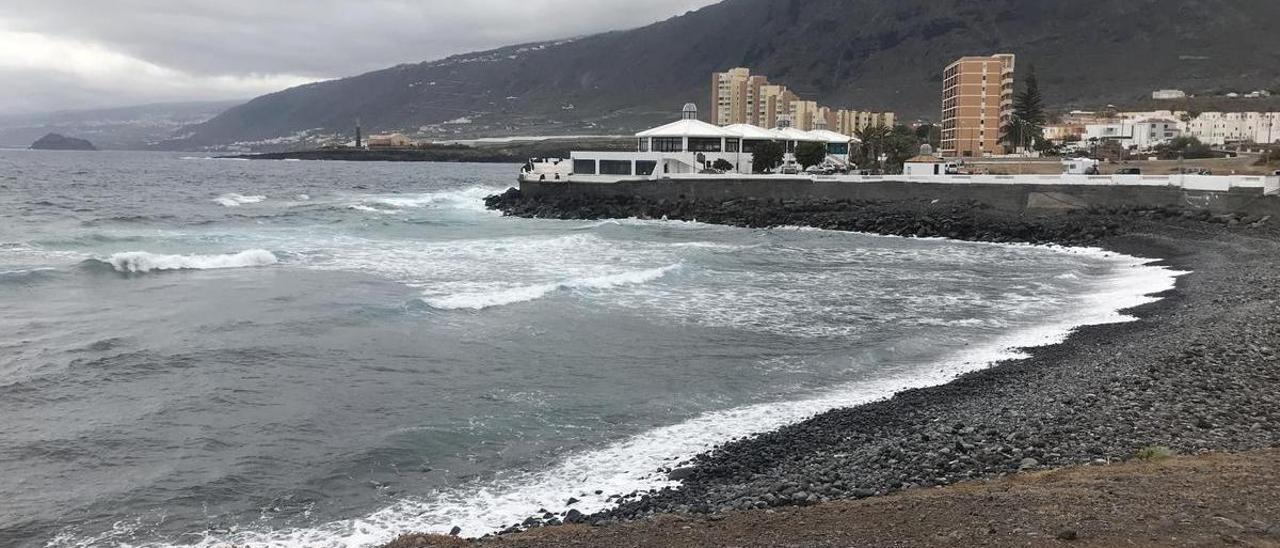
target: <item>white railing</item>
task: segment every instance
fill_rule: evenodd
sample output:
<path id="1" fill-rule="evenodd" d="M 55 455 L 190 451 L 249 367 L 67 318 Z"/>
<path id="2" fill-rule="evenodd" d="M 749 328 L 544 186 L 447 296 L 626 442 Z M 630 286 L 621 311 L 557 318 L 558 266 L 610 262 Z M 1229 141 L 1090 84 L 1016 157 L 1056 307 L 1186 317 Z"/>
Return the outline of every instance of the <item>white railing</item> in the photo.
<path id="1" fill-rule="evenodd" d="M 1226 192 L 1232 189 L 1263 189 L 1266 194 L 1280 194 L 1280 176 L 1253 176 L 1235 175 L 1225 176 L 1203 175 L 1081 175 L 1064 174 L 1060 175 L 913 175 L 865 176 L 853 175 L 813 176 L 814 181 L 844 182 L 848 183 L 899 182 L 938 184 L 997 184 L 1022 185 L 1117 186 L 1173 187 L 1182 189 Z"/>
<path id="2" fill-rule="evenodd" d="M 1191 190 L 1225 192 L 1234 189 L 1262 189 L 1266 195 L 1280 195 L 1280 176 L 1210 175 L 1040 175 L 1033 174 L 1017 175 L 827 175 L 770 175 L 673 173 L 665 176 L 654 174 L 652 180 L 737 181 L 786 181 L 807 180 L 815 182 L 866 183 L 898 182 L 931 184 L 1040 185 L 1154 187 L 1170 187 Z M 574 175 L 569 179 L 576 182 L 606 183 L 617 182 L 628 177 L 599 175 L 595 176 Z"/>

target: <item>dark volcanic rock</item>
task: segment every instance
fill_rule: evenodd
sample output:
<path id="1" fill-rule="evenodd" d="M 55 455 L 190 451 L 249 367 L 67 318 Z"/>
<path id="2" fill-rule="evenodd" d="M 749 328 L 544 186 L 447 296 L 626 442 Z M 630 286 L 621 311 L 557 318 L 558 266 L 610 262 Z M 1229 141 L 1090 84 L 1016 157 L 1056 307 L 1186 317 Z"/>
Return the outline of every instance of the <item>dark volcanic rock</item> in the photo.
<path id="1" fill-rule="evenodd" d="M 68 137 L 55 133 L 50 133 L 35 141 L 29 148 L 33 150 L 71 150 L 90 151 L 97 150 L 92 143 L 86 140 Z"/>
<path id="2" fill-rule="evenodd" d="M 636 519 L 661 513 L 718 514 L 726 511 L 856 498 L 1041 469 L 1124 460 L 1143 454 L 1237 451 L 1280 446 L 1280 272 L 1273 257 L 1280 256 L 1280 227 L 1243 222 L 1240 215 L 1215 216 L 1194 208 L 1117 208 L 1032 217 L 995 210 L 978 203 L 951 201 L 860 202 L 823 200 L 695 200 L 655 201 L 634 197 L 590 198 L 568 194 L 535 200 L 514 189 L 485 202 L 509 215 L 555 219 L 665 218 L 761 228 L 798 225 L 899 236 L 938 236 L 975 241 L 1086 245 L 1136 256 L 1160 258 L 1168 267 L 1188 273 L 1160 301 L 1128 311 L 1138 322 L 1081 327 L 1064 343 L 1030 350 L 1028 359 L 1007 361 L 960 377 L 946 385 L 902 392 L 887 400 L 823 413 L 806 421 L 716 447 L 679 469 L 682 486 L 620 499 L 617 507 L 586 517 L 590 523 Z M 1063 529 L 1060 539 L 1076 533 Z"/>

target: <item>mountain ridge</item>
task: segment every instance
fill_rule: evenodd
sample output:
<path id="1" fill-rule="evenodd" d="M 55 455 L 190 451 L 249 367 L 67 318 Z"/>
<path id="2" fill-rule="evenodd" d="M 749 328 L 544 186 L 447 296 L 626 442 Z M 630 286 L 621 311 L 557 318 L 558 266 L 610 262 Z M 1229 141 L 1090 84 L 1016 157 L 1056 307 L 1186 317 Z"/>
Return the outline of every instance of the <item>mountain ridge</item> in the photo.
<path id="1" fill-rule="evenodd" d="M 280 144 L 291 136 L 330 141 L 351 133 L 358 118 L 369 131 L 407 131 L 427 139 L 487 135 L 629 132 L 670 118 L 682 103 L 692 101 L 706 110 L 711 72 L 741 65 L 832 107 L 898 111 L 901 119 L 936 118 L 942 67 L 958 56 L 1010 51 L 1019 55 L 1020 69 L 1035 63 L 1048 101 L 1056 105 L 1083 105 L 1134 100 L 1156 88 L 1280 88 L 1280 77 L 1267 68 L 1280 66 L 1280 33 L 1273 33 L 1266 22 L 1280 20 L 1280 2 L 1265 0 L 1133 0 L 1129 2 L 1034 0 L 729 0 L 637 29 L 505 47 L 416 64 L 404 64 L 352 77 L 310 84 L 256 98 L 203 123 L 185 128 L 186 138 L 166 143 L 172 147 Z"/>

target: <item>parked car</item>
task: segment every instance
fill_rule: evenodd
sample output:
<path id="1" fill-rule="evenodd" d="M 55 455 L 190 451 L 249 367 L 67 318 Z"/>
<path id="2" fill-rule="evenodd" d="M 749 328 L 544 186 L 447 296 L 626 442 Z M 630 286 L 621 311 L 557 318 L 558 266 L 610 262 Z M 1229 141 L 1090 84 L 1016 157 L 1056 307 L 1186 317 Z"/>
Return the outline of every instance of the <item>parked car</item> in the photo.
<path id="1" fill-rule="evenodd" d="M 1115 171 L 1115 175 L 1141 175 L 1141 169 L 1134 167 L 1126 167 L 1124 168 L 1120 168 Z"/>

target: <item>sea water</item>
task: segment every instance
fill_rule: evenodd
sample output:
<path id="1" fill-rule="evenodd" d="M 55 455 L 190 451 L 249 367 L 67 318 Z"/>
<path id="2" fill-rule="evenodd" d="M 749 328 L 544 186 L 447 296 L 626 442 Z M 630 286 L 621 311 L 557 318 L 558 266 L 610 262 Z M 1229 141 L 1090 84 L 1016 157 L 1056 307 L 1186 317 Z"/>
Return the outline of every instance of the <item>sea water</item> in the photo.
<path id="1" fill-rule="evenodd" d="M 1144 295 L 1172 288 L 1175 273 L 1134 258 L 1097 251 L 895 238 L 794 228 L 754 230 L 687 222 L 508 219 L 483 207 L 483 197 L 510 187 L 519 166 L 403 163 L 245 162 L 156 153 L 3 151 L 0 159 L 0 546 L 374 546 L 406 531 L 490 533 L 540 511 L 602 510 L 608 496 L 675 485 L 661 472 L 721 442 L 783 426 L 822 411 L 881 399 L 905 388 L 935 385 L 1017 354 L 1017 347 L 1058 342 L 1076 325 L 1126 320 L 1119 310 L 1152 300 Z"/>

